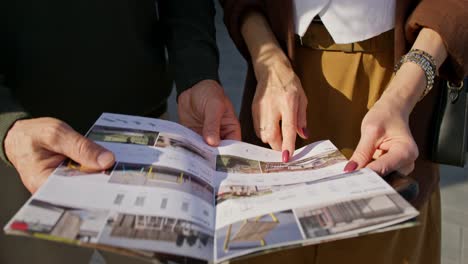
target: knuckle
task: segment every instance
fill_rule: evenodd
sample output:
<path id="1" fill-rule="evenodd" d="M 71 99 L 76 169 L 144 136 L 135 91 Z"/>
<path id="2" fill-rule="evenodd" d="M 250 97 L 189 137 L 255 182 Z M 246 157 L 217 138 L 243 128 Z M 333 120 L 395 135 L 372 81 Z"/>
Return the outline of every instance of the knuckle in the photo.
<path id="1" fill-rule="evenodd" d="M 295 136 L 297 132 L 297 131 L 295 126 L 290 126 L 286 128 L 288 129 L 283 129 L 282 134 L 283 140 L 287 142 L 291 142 L 295 140 Z"/>
<path id="2" fill-rule="evenodd" d="M 411 173 L 414 169 L 415 168 L 415 164 L 413 163 L 411 163 L 407 165 L 399 169 L 398 168 L 398 172 L 402 174 L 403 175 L 407 175 L 411 174 Z"/>
<path id="3" fill-rule="evenodd" d="M 219 130 L 218 130 L 213 127 L 206 127 L 204 128 L 202 133 L 206 136 L 219 137 Z"/>
<path id="4" fill-rule="evenodd" d="M 260 102 L 257 106 L 257 110 L 259 115 L 263 115 L 267 113 L 272 113 L 277 112 L 277 108 L 274 106 L 277 104 L 266 102 Z"/>
<path id="5" fill-rule="evenodd" d="M 218 98 L 215 98 L 210 100 L 205 104 L 204 111 L 206 115 L 215 115 L 220 113 L 224 113 L 226 109 L 225 110 L 225 105 L 223 101 Z"/>
<path id="6" fill-rule="evenodd" d="M 303 107 L 307 107 L 308 103 L 308 99 L 305 95 L 303 96 L 302 97 L 302 104 L 305 106 Z"/>
<path id="7" fill-rule="evenodd" d="M 365 161 L 366 160 L 366 156 L 363 152 L 359 151 L 355 151 L 353 154 L 353 158 L 351 159 L 358 161 L 356 162 L 361 163 Z"/>
<path id="8" fill-rule="evenodd" d="M 273 141 L 273 138 L 271 134 L 269 133 L 263 133 L 262 135 L 262 139 L 264 143 L 267 143 Z"/>
<path id="9" fill-rule="evenodd" d="M 410 162 L 414 162 L 418 157 L 419 155 L 419 151 L 417 145 L 413 142 L 409 142 L 406 147 L 406 151 L 403 152 L 403 159 Z"/>
<path id="10" fill-rule="evenodd" d="M 369 166 L 369 168 L 373 170 L 375 172 L 381 176 L 387 175 L 389 172 L 389 168 L 380 163 L 374 164 L 376 163 L 371 163 Z"/>
<path id="11" fill-rule="evenodd" d="M 217 96 L 212 99 L 211 98 L 214 107 L 221 108 L 222 108 L 226 105 L 225 102 L 225 98 L 223 94 L 223 96 L 219 96 L 219 95 Z"/>
<path id="12" fill-rule="evenodd" d="M 285 96 L 285 100 L 289 105 L 294 104 L 296 104 L 298 100 L 299 96 L 297 92 L 298 91 L 288 91 Z"/>
<path id="13" fill-rule="evenodd" d="M 252 103 L 252 112 L 260 115 L 260 113 L 270 109 L 273 104 L 269 102 L 266 100 L 259 100 L 259 101 Z"/>
<path id="14" fill-rule="evenodd" d="M 413 161 L 413 160 L 410 153 L 405 153 L 407 154 L 404 154 L 399 162 L 401 162 L 398 164 L 407 163 Z"/>
<path id="15" fill-rule="evenodd" d="M 383 134 L 384 130 L 384 128 L 380 126 L 373 124 L 367 124 L 362 127 L 361 131 L 364 136 L 364 134 L 368 135 L 372 137 L 377 137 Z"/>
<path id="16" fill-rule="evenodd" d="M 419 150 L 417 145 L 413 142 L 411 146 L 411 157 L 414 159 L 412 160 L 416 160 L 419 156 Z"/>
<path id="17" fill-rule="evenodd" d="M 271 143 L 276 141 L 276 138 L 274 134 L 270 131 L 266 131 L 266 132 L 262 134 L 262 139 L 264 142 L 265 143 Z"/>
<path id="18" fill-rule="evenodd" d="M 49 145 L 53 145 L 57 144 L 67 129 L 67 126 L 62 122 L 53 120 L 55 121 L 51 122 L 50 122 L 46 125 L 41 127 L 39 132 L 40 134 L 39 135 L 44 139 L 45 143 Z"/>
<path id="19" fill-rule="evenodd" d="M 261 135 L 258 129 L 255 129 L 255 133 L 257 137 L 257 138 L 262 139 L 261 136 Z"/>
<path id="20" fill-rule="evenodd" d="M 402 153 L 401 153 L 397 156 L 398 158 L 398 160 L 400 164 L 403 163 L 408 163 L 411 159 L 411 154 L 409 149 L 405 150 L 407 151 L 402 151 Z"/>
<path id="21" fill-rule="evenodd" d="M 302 84 L 300 79 L 295 73 L 293 80 L 294 84 L 298 87 L 302 88 Z"/>
<path id="22" fill-rule="evenodd" d="M 268 138 L 262 135 L 259 136 L 261 137 L 259 137 L 263 143 L 268 144 L 269 142 Z"/>
<path id="23" fill-rule="evenodd" d="M 92 142 L 83 137 L 77 137 L 77 138 L 74 143 L 76 154 L 78 156 L 83 156 L 89 153 L 93 146 Z"/>
<path id="24" fill-rule="evenodd" d="M 389 168 L 387 166 L 383 166 L 379 169 L 378 173 L 381 175 L 387 175 L 391 172 Z"/>

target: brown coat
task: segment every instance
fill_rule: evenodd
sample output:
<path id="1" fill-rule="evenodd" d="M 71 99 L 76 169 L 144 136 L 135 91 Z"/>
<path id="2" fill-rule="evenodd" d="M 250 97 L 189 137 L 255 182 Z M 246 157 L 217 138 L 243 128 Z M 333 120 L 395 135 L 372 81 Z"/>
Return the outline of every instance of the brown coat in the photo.
<path id="1" fill-rule="evenodd" d="M 395 27 L 395 62 L 403 55 L 414 41 L 422 27 L 428 27 L 439 33 L 445 41 L 449 57 L 440 70 L 441 76 L 452 80 L 461 80 L 468 72 L 468 52 L 466 48 L 468 41 L 468 1 L 464 0 L 396 0 Z M 257 10 L 264 14 L 277 38 L 292 61 L 294 57 L 294 35 L 293 4 L 292 0 L 221 0 L 225 13 L 225 23 L 234 42 L 244 56 L 248 59 L 248 52 L 240 32 L 243 15 L 252 10 Z"/>
<path id="2" fill-rule="evenodd" d="M 423 26 L 433 29 L 441 35 L 446 45 L 449 56 L 440 69 L 440 77 L 452 80 L 459 80 L 468 74 L 468 50 L 464 49 L 468 42 L 468 25 L 465 21 L 468 17 L 468 1 L 456 0 L 441 1 L 437 0 L 396 0 L 394 52 L 395 62 L 407 51 L 416 38 L 418 33 Z M 263 13 L 269 22 L 273 32 L 294 65 L 295 44 L 293 10 L 292 0 L 221 0 L 225 13 L 225 23 L 234 42 L 245 58 L 249 61 L 249 54 L 240 31 L 243 17 L 248 11 L 255 10 Z M 410 123 L 411 129 L 420 150 L 420 156 L 416 162 L 415 172 L 411 175 L 420 183 L 420 194 L 414 205 L 421 206 L 438 185 L 439 175 L 437 165 L 429 161 L 432 123 L 437 98 L 440 93 L 439 89 L 434 89 L 414 110 L 411 116 Z M 251 105 L 256 86 L 256 82 L 250 62 L 247 75 L 240 117 L 242 126 L 243 139 L 249 142 L 261 145 L 261 141 L 255 137 L 251 114 Z"/>

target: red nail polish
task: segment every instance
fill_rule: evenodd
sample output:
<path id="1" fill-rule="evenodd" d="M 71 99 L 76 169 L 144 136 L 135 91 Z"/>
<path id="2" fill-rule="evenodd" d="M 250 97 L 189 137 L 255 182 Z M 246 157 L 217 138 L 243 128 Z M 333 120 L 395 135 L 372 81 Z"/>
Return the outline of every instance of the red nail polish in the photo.
<path id="1" fill-rule="evenodd" d="M 27 231 L 28 229 L 28 224 L 24 222 L 18 221 L 16 221 L 12 223 L 10 227 L 11 229 L 16 230 L 23 231 Z"/>
<path id="2" fill-rule="evenodd" d="M 349 161 L 345 167 L 344 168 L 344 172 L 346 172 L 346 173 L 354 171 L 358 166 L 358 164 L 354 161 Z"/>
<path id="3" fill-rule="evenodd" d="M 302 129 L 302 133 L 305 138 L 308 139 L 309 137 L 309 132 L 307 128 L 308 127 L 303 127 Z"/>
<path id="4" fill-rule="evenodd" d="M 288 162 L 289 160 L 289 152 L 288 150 L 284 150 L 282 154 L 282 161 L 284 162 Z"/>

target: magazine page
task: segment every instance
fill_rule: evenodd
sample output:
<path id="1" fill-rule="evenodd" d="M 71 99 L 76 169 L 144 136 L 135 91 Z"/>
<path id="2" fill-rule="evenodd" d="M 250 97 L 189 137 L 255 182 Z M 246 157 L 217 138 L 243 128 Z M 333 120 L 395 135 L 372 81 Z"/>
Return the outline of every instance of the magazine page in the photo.
<path id="1" fill-rule="evenodd" d="M 342 173 L 347 160 L 335 146 L 329 140 L 312 143 L 297 150 L 289 163 L 281 162 L 281 153 L 276 151 L 241 142 L 231 141 L 222 141 L 216 157 L 216 185 L 220 185 L 223 180 L 225 184 L 235 185 L 237 183 L 256 185 L 258 183 L 269 185 L 275 185 L 278 183 L 285 185 L 311 181 L 333 176 Z M 282 177 L 287 172 L 288 178 Z"/>
<path id="2" fill-rule="evenodd" d="M 71 161 L 66 161 L 57 169 L 5 227 L 6 232 L 26 235 L 78 244 L 96 244 L 121 248 L 166 254 L 180 255 L 191 258 L 208 261 L 213 259 L 215 216 L 214 168 L 215 150 L 203 143 L 202 139 L 193 132 L 174 123 L 153 119 L 104 113 L 86 135 L 112 152 L 116 155 L 116 162 L 112 168 L 101 172 L 90 172 Z"/>
<path id="3" fill-rule="evenodd" d="M 343 173 L 343 169 L 347 161 L 329 141 L 321 141 L 296 151 L 297 155 L 290 163 L 274 162 L 280 159 L 280 153 L 253 147 L 240 147 L 236 144 L 226 144 L 219 148 L 216 169 L 223 179 L 220 183 L 217 193 L 215 245 L 215 259 L 219 262 L 252 253 L 292 245 L 311 244 L 353 236 L 395 224 L 415 217 L 419 213 L 402 198 L 381 177 L 371 170 L 365 169 L 351 173 Z"/>
<path id="4" fill-rule="evenodd" d="M 92 172 L 70 160 L 64 161 L 5 227 L 5 232 L 95 247 L 113 249 L 117 251 L 143 253 L 146 257 L 177 256 L 198 260 L 219 262 L 262 251 L 266 252 L 276 248 L 323 242 L 375 231 L 414 217 L 419 213 L 403 199 L 377 174 L 367 169 L 345 174 L 342 170 L 348 161 L 330 141 L 320 141 L 297 150 L 289 163 L 283 163 L 279 152 L 245 143 L 229 140 L 223 140 L 218 148 L 209 147 L 198 134 L 173 122 L 141 117 L 104 113 L 89 131 L 86 136 L 113 152 L 117 162 L 106 171 Z"/>
<path id="5" fill-rule="evenodd" d="M 206 144 L 201 136 L 189 129 L 183 126 L 173 122 L 157 119 L 136 116 L 132 116 L 108 113 L 104 113 L 96 122 L 87 135 L 89 138 L 99 142 L 110 142 L 127 143 L 137 145 L 151 146 L 157 149 L 166 149 L 166 156 L 170 153 L 182 153 L 194 164 L 202 164 L 214 169 L 216 154 L 216 149 Z"/>

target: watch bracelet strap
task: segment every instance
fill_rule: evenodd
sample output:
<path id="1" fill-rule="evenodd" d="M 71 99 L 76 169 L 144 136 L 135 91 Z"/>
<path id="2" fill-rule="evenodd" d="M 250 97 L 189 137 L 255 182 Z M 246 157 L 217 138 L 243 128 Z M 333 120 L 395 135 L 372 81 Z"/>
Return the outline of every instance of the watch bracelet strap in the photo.
<path id="1" fill-rule="evenodd" d="M 434 86 L 436 71 L 436 66 L 435 59 L 431 55 L 424 51 L 417 49 L 411 49 L 407 54 L 403 56 L 400 60 L 395 66 L 394 71 L 397 72 L 403 64 L 407 62 L 411 62 L 416 64 L 421 67 L 424 72 L 426 81 L 426 86 L 419 100 L 420 100 L 426 96 Z"/>

